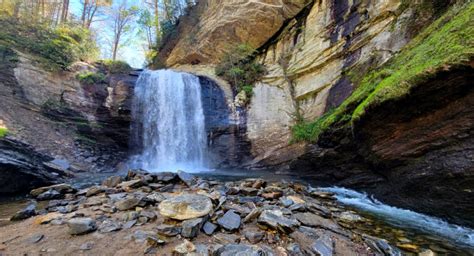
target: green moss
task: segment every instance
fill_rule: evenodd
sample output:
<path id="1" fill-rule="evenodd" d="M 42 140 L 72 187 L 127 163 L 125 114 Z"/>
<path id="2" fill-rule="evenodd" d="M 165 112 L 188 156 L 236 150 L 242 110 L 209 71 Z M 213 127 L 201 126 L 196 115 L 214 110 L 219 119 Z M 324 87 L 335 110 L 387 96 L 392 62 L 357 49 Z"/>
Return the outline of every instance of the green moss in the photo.
<path id="1" fill-rule="evenodd" d="M 3 127 L 0 127 L 0 138 L 1 138 L 5 137 L 8 133 L 8 129 Z"/>
<path id="2" fill-rule="evenodd" d="M 396 100 L 409 95 L 412 88 L 423 83 L 435 75 L 437 71 L 452 66 L 466 64 L 474 57 L 474 8 L 474 3 L 467 3 L 466 5 L 454 7 L 416 37 L 397 55 L 381 68 L 368 73 L 362 80 L 352 95 L 345 100 L 338 108 L 324 115 L 314 122 L 296 125 L 293 129 L 294 140 L 316 141 L 321 133 L 336 125 L 341 126 L 351 125 L 365 115 L 369 109 L 373 108 L 389 100 Z"/>

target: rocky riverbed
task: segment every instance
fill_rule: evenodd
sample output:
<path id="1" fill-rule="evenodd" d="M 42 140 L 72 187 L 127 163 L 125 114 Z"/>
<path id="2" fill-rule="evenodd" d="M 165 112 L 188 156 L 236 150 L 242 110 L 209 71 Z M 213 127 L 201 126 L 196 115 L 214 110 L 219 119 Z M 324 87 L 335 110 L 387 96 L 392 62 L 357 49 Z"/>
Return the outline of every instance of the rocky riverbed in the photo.
<path id="1" fill-rule="evenodd" d="M 200 178 L 184 172 L 172 173 L 148 173 L 140 171 L 130 171 L 125 177 L 111 176 L 100 185 L 78 190 L 67 184 L 61 184 L 31 190 L 32 203 L 18 212 L 11 219 L 19 222 L 0 228 L 0 255 L 137 255 L 141 254 L 158 255 L 398 255 L 406 254 L 435 255 L 434 251 L 411 243 L 406 238 L 395 246 L 383 239 L 372 236 L 373 232 L 360 230 L 357 226 L 373 226 L 372 220 L 359 215 L 339 204 L 332 193 L 320 191 L 297 182 L 271 182 L 256 178 L 226 182 Z M 37 207 L 37 203 L 47 201 L 47 206 Z"/>

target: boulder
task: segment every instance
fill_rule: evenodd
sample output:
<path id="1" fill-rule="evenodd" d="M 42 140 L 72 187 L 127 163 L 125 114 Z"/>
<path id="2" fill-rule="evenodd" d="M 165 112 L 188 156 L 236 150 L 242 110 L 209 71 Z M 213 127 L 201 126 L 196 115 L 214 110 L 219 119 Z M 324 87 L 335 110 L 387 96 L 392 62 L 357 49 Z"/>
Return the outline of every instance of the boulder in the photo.
<path id="1" fill-rule="evenodd" d="M 330 256 L 334 255 L 334 243 L 332 239 L 329 235 L 323 234 L 311 245 L 313 252 L 317 254 L 315 255 L 326 256 Z"/>
<path id="2" fill-rule="evenodd" d="M 140 200 L 136 198 L 126 198 L 115 203 L 115 207 L 119 210 L 122 211 L 126 211 L 131 209 L 137 206 L 140 202 Z"/>
<path id="3" fill-rule="evenodd" d="M 105 220 L 99 227 L 98 229 L 100 233 L 108 233 L 120 230 L 121 228 L 122 230 L 122 225 L 119 223 L 115 222 L 111 220 Z"/>
<path id="4" fill-rule="evenodd" d="M 110 176 L 102 182 L 102 185 L 111 188 L 113 188 L 119 185 L 122 181 L 122 177 L 118 176 Z"/>
<path id="5" fill-rule="evenodd" d="M 171 225 L 162 224 L 157 226 L 157 233 L 161 235 L 170 237 L 175 236 L 181 233 L 181 227 L 179 227 L 172 225 Z"/>
<path id="6" fill-rule="evenodd" d="M 334 222 L 328 219 L 327 219 L 312 213 L 307 212 L 303 213 L 298 213 L 293 216 L 304 225 L 306 226 L 320 228 L 331 230 L 335 231 L 340 230 L 340 227 Z"/>
<path id="7" fill-rule="evenodd" d="M 245 237 L 250 243 L 254 244 L 258 243 L 264 238 L 265 234 L 264 232 L 258 229 L 254 228 L 248 228 L 243 231 Z"/>
<path id="8" fill-rule="evenodd" d="M 299 226 L 299 222 L 297 220 L 288 218 L 283 215 L 282 211 L 278 210 L 264 210 L 260 215 L 258 219 L 258 223 L 265 225 L 273 229 L 276 229 L 286 233 L 289 232 L 293 231 L 295 228 Z"/>
<path id="9" fill-rule="evenodd" d="M 86 196 L 89 197 L 102 193 L 105 191 L 105 187 L 101 186 L 94 186 L 90 188 L 89 188 L 86 193 Z"/>
<path id="10" fill-rule="evenodd" d="M 55 190 L 51 189 L 47 191 L 40 194 L 36 197 L 36 199 L 42 201 L 55 199 L 59 199 L 64 197 L 64 195 Z"/>
<path id="11" fill-rule="evenodd" d="M 42 234 L 35 234 L 26 239 L 26 242 L 30 244 L 35 244 L 41 241 L 45 236 Z"/>
<path id="12" fill-rule="evenodd" d="M 228 210 L 221 218 L 220 217 L 217 221 L 220 226 L 229 231 L 233 231 L 239 229 L 239 228 L 241 224 L 241 217 L 232 210 Z"/>
<path id="13" fill-rule="evenodd" d="M 183 242 L 175 247 L 173 252 L 178 255 L 186 255 L 191 253 L 195 251 L 196 249 L 194 244 L 187 240 L 184 240 Z"/>
<path id="14" fill-rule="evenodd" d="M 93 219 L 89 218 L 73 218 L 67 222 L 67 224 L 69 228 L 69 234 L 74 235 L 80 235 L 89 233 L 95 231 L 97 228 L 96 223 Z"/>
<path id="15" fill-rule="evenodd" d="M 58 184 L 50 186 L 37 188 L 32 190 L 31 189 L 30 195 L 34 197 L 36 197 L 45 192 L 50 191 L 48 190 L 53 190 L 61 194 L 72 193 L 76 191 L 71 185 L 62 183 L 64 184 Z"/>
<path id="16" fill-rule="evenodd" d="M 178 171 L 177 175 L 181 180 L 182 181 L 189 187 L 191 187 L 197 184 L 197 179 L 194 175 L 187 173 L 183 171 Z"/>
<path id="17" fill-rule="evenodd" d="M 160 172 L 162 173 L 158 173 L 154 174 L 156 181 L 160 182 L 167 183 L 174 181 L 177 177 L 177 175 L 176 173 L 168 172 Z"/>
<path id="18" fill-rule="evenodd" d="M 232 256 L 236 255 L 255 256 L 269 256 L 274 254 L 269 251 L 255 246 L 240 244 L 228 244 L 218 249 L 214 254 L 214 255 L 219 256 Z"/>
<path id="19" fill-rule="evenodd" d="M 196 237 L 202 225 L 203 221 L 203 219 L 201 218 L 198 218 L 194 219 L 186 220 L 182 222 L 182 226 L 181 235 L 186 238 L 192 238 Z"/>
<path id="20" fill-rule="evenodd" d="M 211 235 L 216 231 L 217 227 L 218 226 L 210 222 L 206 222 L 203 226 L 202 230 L 203 230 L 206 235 Z"/>
<path id="21" fill-rule="evenodd" d="M 21 210 L 15 213 L 10 219 L 12 221 L 17 221 L 26 219 L 36 215 L 36 203 L 30 203 L 28 206 Z"/>
<path id="22" fill-rule="evenodd" d="M 173 196 L 170 198 L 161 202 L 158 207 L 159 211 L 161 215 L 170 218 L 180 220 L 184 220 L 202 217 L 209 214 L 212 211 L 213 207 L 211 200 L 207 197 L 202 195 L 192 194 L 180 194 L 182 195 Z"/>
<path id="23" fill-rule="evenodd" d="M 118 186 L 125 190 L 129 190 L 134 188 L 138 188 L 146 184 L 140 179 L 134 179 L 129 181 L 121 182 Z"/>

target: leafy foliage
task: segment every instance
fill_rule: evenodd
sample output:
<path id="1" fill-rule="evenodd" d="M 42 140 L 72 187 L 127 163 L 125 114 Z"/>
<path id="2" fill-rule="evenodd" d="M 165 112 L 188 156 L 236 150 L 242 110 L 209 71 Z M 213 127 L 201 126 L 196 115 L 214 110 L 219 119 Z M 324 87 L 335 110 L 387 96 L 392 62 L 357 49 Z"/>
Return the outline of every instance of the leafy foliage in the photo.
<path id="1" fill-rule="evenodd" d="M 0 25 L 2 29 L 0 32 L 0 44 L 36 55 L 40 57 L 39 59 L 48 70 L 66 70 L 69 65 L 78 60 L 89 61 L 97 57 L 99 50 L 91 36 L 89 30 L 78 27 L 71 27 L 63 26 L 53 29 L 47 26 L 40 24 L 33 24 L 25 23 L 9 18 L 2 17 L 0 20 Z"/>
<path id="2" fill-rule="evenodd" d="M 250 96 L 252 92 L 252 85 L 265 73 L 265 69 L 263 65 L 256 62 L 254 58 L 255 50 L 249 44 L 240 44 L 231 48 L 224 56 L 221 61 L 216 67 L 215 71 L 217 75 L 222 77 L 231 83 L 237 91 L 245 91 L 248 96 Z"/>
<path id="3" fill-rule="evenodd" d="M 98 63 L 104 66 L 108 73 L 110 74 L 127 73 L 132 69 L 129 64 L 123 61 L 117 60 L 102 60 L 98 62 Z"/>
<path id="4" fill-rule="evenodd" d="M 5 137 L 8 133 L 8 129 L 3 127 L 0 127 L 0 138 L 1 138 Z"/>
<path id="5" fill-rule="evenodd" d="M 76 75 L 76 78 L 82 83 L 87 84 L 91 84 L 102 83 L 106 81 L 106 77 L 105 75 L 101 73 L 90 72 L 86 72 L 84 73 L 80 73 Z"/>
<path id="6" fill-rule="evenodd" d="M 293 136 L 295 141 L 317 141 L 321 133 L 335 126 L 351 126 L 371 109 L 386 101 L 399 99 L 409 94 L 412 88 L 423 83 L 436 74 L 436 71 L 448 67 L 468 63 L 474 56 L 474 26 L 472 26 L 472 18 L 474 14 L 474 3 L 470 2 L 462 6 L 455 6 L 416 37 L 396 56 L 382 67 L 367 74 L 361 81 L 355 92 L 337 108 L 312 122 L 302 123 L 293 127 Z"/>

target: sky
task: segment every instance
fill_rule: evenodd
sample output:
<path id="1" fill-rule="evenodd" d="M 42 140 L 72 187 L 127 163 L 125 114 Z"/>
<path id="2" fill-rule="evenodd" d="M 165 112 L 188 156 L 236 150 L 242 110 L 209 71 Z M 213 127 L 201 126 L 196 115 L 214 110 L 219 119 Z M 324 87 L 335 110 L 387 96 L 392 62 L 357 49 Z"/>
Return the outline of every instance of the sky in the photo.
<path id="1" fill-rule="evenodd" d="M 119 53 L 118 59 L 123 60 L 127 62 L 133 67 L 138 68 L 143 68 L 145 61 L 145 53 L 143 45 L 145 42 L 145 40 L 137 35 L 137 28 L 129 36 L 127 39 L 127 44 L 120 48 Z M 109 21 L 105 20 L 106 21 L 97 21 L 92 24 L 92 29 L 97 33 L 98 39 L 98 45 L 101 49 L 102 54 L 101 58 L 106 59 L 110 59 L 111 57 L 110 50 L 111 52 L 111 47 L 109 41 L 106 39 L 109 38 L 111 34 L 110 29 L 107 23 Z M 82 7 L 81 0 L 70 0 L 70 9 L 71 13 L 77 17 L 81 17 Z M 137 6 L 142 7 L 143 5 L 140 0 L 128 0 L 128 4 Z M 114 4 L 115 4 L 124 0 L 114 0 Z"/>

